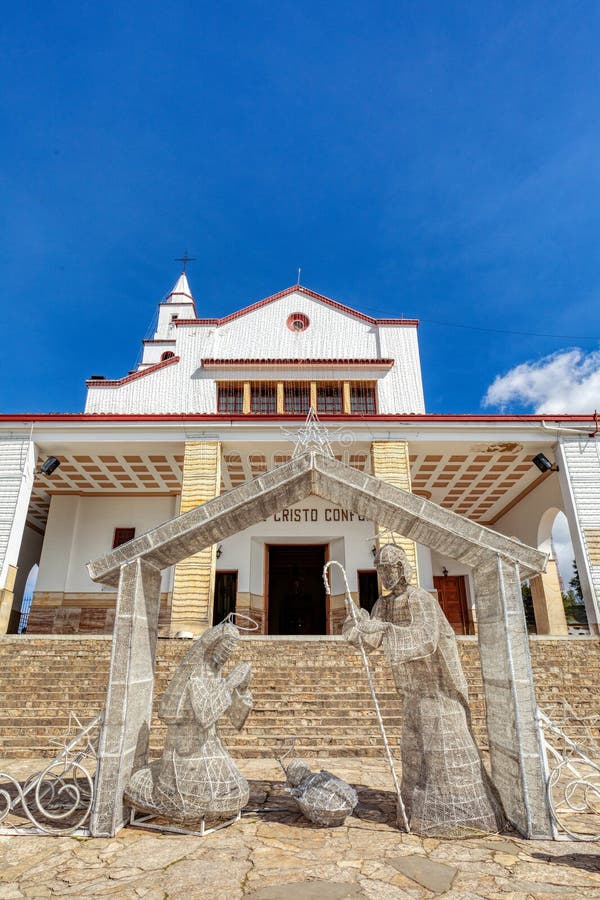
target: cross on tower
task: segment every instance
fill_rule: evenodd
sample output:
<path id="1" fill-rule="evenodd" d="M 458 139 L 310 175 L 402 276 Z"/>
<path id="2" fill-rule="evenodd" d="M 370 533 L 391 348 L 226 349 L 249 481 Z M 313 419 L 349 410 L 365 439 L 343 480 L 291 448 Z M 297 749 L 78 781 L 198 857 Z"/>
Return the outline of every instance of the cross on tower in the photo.
<path id="1" fill-rule="evenodd" d="M 185 274 L 187 262 L 194 261 L 197 259 L 188 255 L 188 251 L 187 248 L 181 258 L 176 258 L 175 261 L 181 261 L 183 264 L 183 271 Z"/>

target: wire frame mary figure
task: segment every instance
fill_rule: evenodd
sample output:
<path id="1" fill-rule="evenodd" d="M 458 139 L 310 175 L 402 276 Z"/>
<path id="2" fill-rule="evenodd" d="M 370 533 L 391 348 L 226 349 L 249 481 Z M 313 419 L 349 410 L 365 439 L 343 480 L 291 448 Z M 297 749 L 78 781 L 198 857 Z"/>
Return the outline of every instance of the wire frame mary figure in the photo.
<path id="1" fill-rule="evenodd" d="M 134 773 L 125 791 L 125 801 L 136 810 L 183 824 L 195 823 L 207 819 L 223 820 L 236 817 L 247 802 L 249 793 L 248 783 L 223 745 L 217 729 L 219 720 L 227 716 L 236 729 L 242 729 L 253 703 L 249 687 L 251 672 L 250 663 L 241 663 L 225 677 L 223 668 L 239 644 L 239 629 L 230 621 L 226 620 L 204 632 L 194 643 L 179 665 L 162 698 L 159 709 L 159 719 L 168 726 L 162 757 Z"/>
<path id="2" fill-rule="evenodd" d="M 467 686 L 459 659 L 455 636 L 436 599 L 425 590 L 411 584 L 412 570 L 403 549 L 394 544 L 385 544 L 378 553 L 374 561 L 384 589 L 389 592 L 377 600 L 370 615 L 364 610 L 356 610 L 345 622 L 343 633 L 351 643 L 357 644 L 361 636 L 365 649 L 381 647 L 392 669 L 395 685 L 403 701 L 401 750 L 402 766 L 401 794 L 412 831 L 420 834 L 450 837 L 472 832 L 497 832 L 503 823 L 501 808 L 471 732 Z"/>

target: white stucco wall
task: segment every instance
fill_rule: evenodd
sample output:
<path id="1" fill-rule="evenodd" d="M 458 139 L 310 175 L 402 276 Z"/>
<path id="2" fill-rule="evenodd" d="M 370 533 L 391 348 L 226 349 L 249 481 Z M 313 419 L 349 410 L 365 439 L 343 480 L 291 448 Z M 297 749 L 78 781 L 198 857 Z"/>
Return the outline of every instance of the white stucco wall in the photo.
<path id="1" fill-rule="evenodd" d="M 36 449 L 29 432 L 12 432 L 1 436 L 0 442 L 0 588 L 4 588 L 8 567 L 17 565 L 34 476 Z"/>
<path id="2" fill-rule="evenodd" d="M 454 560 L 432 551 L 431 556 L 432 576 L 442 576 L 445 567 L 449 576 L 464 576 L 467 605 L 471 612 L 473 619 L 476 619 L 475 593 L 472 572 L 472 568 L 467 566 L 456 560 Z"/>
<path id="3" fill-rule="evenodd" d="M 395 366 L 380 382 L 380 409 L 381 413 L 424 412 L 424 406 L 416 326 L 377 326 L 299 292 L 295 292 L 220 326 L 192 325 L 171 329 L 168 337 L 176 337 L 176 344 L 169 347 L 181 361 L 118 386 L 98 385 L 88 388 L 86 412 L 115 412 L 130 413 L 185 412 L 208 413 L 216 411 L 215 377 L 200 366 L 202 358 L 229 359 L 277 358 L 286 359 L 365 359 L 394 358 Z M 294 311 L 308 315 L 310 324 L 305 332 L 293 332 L 285 323 Z M 358 366 L 354 378 L 364 377 Z M 306 377 L 299 371 L 296 377 Z"/>
<path id="4" fill-rule="evenodd" d="M 394 368 L 378 383 L 379 411 L 384 414 L 395 413 L 425 413 L 425 407 L 418 342 L 417 328 L 401 326 L 379 326 L 381 358 L 393 358 L 395 361 Z"/>
<path id="5" fill-rule="evenodd" d="M 562 496 L 558 475 L 554 474 L 547 478 L 493 525 L 493 529 L 510 537 L 515 537 L 532 547 L 538 549 L 538 530 L 542 517 L 547 510 L 554 508 L 565 512 L 565 507 Z"/>
<path id="6" fill-rule="evenodd" d="M 565 511 L 570 524 L 574 552 L 585 602 L 588 621 L 593 634 L 600 634 L 600 570 L 595 549 L 588 545 L 589 540 L 600 532 L 600 449 L 596 439 L 585 436 L 566 436 L 561 436 L 556 455 L 565 498 Z"/>
<path id="7" fill-rule="evenodd" d="M 329 521 L 342 514 L 340 508 L 318 497 L 310 497 L 288 509 L 297 511 L 303 521 L 284 521 L 285 511 L 253 526 L 222 542 L 223 553 L 217 562 L 217 570 L 238 570 L 238 591 L 262 595 L 264 591 L 265 565 L 265 544 L 330 544 L 329 558 L 337 560 L 347 567 L 347 574 L 351 592 L 358 590 L 356 570 L 373 569 L 373 557 L 371 550 L 374 544 L 374 524 L 368 520 L 360 521 L 354 513 L 352 521 Z M 333 593 L 342 593 L 344 584 L 336 571 L 332 585 Z M 309 522 L 304 520 L 305 515 L 309 517 Z M 316 516 L 316 522 L 310 519 Z"/>
<path id="8" fill-rule="evenodd" d="M 417 543 L 416 545 L 418 573 L 419 577 L 419 585 L 426 590 L 433 590 L 433 572 L 432 553 L 429 548 Z"/>
<path id="9" fill-rule="evenodd" d="M 85 563 L 111 550 L 115 527 L 135 527 L 137 537 L 177 514 L 179 499 L 175 497 L 89 497 L 74 495 L 54 495 L 51 502 L 46 532 L 42 552 L 36 590 L 49 592 L 84 593 L 102 591 L 102 586 L 91 581 Z M 168 570 L 163 573 L 162 590 L 166 591 L 170 589 L 173 574 Z"/>

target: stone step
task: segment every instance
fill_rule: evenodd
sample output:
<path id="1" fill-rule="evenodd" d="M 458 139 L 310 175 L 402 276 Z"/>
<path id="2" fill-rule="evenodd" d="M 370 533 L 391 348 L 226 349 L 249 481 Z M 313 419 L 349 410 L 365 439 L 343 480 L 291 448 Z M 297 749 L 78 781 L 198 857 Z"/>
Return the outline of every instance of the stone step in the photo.
<path id="1" fill-rule="evenodd" d="M 248 660 L 253 667 L 252 690 L 255 706 L 241 734 L 225 723 L 221 731 L 232 753 L 242 758 L 268 757 L 273 746 L 285 745 L 296 737 L 295 753 L 308 756 L 381 756 L 382 743 L 361 661 L 357 651 L 340 641 L 274 641 L 266 639 L 241 642 L 233 664 Z M 80 639 L 39 639 L 29 637 L 0 639 L 0 755 L 29 758 L 56 754 L 48 740 L 65 733 L 70 709 L 76 711 L 82 721 L 89 721 L 104 706 L 111 642 Z M 596 687 L 600 674 L 600 641 L 534 641 L 531 645 L 539 701 L 546 708 L 566 698 L 581 716 L 600 712 L 600 697 Z M 382 710 L 395 749 L 401 733 L 401 703 L 392 682 L 390 671 L 380 653 L 373 653 L 369 660 Z M 482 747 L 486 745 L 485 712 L 477 645 L 473 641 L 459 642 L 462 664 L 469 684 L 473 729 Z M 191 645 L 186 641 L 160 640 L 157 649 L 155 699 L 159 700 L 175 668 Z M 152 754 L 160 754 L 165 730 L 155 717 L 151 738 Z"/>

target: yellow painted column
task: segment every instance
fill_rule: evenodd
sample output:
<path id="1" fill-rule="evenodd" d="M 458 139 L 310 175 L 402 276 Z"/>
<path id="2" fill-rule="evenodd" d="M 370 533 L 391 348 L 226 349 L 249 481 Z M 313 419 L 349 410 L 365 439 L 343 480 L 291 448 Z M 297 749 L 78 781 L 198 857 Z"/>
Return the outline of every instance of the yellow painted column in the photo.
<path id="1" fill-rule="evenodd" d="M 212 624 L 216 559 L 216 546 L 213 545 L 178 563 L 175 568 L 170 628 L 172 636 L 180 631 L 189 631 L 196 635 L 202 632 Z M 218 495 L 220 490 L 221 474 L 221 443 L 216 442 L 186 442 L 185 450 L 180 512 L 184 513 Z"/>
<path id="2" fill-rule="evenodd" d="M 250 414 L 251 410 L 251 390 L 249 382 L 243 382 L 243 406 L 242 410 L 243 414 Z"/>
<path id="3" fill-rule="evenodd" d="M 350 383 L 346 380 L 343 384 L 343 412 L 346 414 L 351 414 L 351 404 Z"/>
<path id="4" fill-rule="evenodd" d="M 4 586 L 0 591 L 0 634 L 5 634 L 8 630 L 10 622 L 13 602 L 14 600 L 14 586 L 18 570 L 16 566 L 9 565 Z"/>
<path id="5" fill-rule="evenodd" d="M 564 608 L 557 566 L 554 559 L 549 559 L 547 565 L 545 573 L 534 576 L 530 580 L 537 634 L 563 636 L 569 635 Z"/>
<path id="6" fill-rule="evenodd" d="M 411 485 L 408 443 L 404 441 L 374 441 L 371 445 L 371 459 L 373 475 L 381 480 L 407 491 L 411 492 Z M 418 573 L 416 553 L 416 546 L 414 541 L 399 534 L 390 534 L 387 529 L 378 526 L 379 535 L 378 544 L 395 543 L 402 547 L 406 553 L 409 561 L 413 567 L 414 574 L 413 583 L 418 585 Z"/>
<path id="7" fill-rule="evenodd" d="M 283 382 L 277 382 L 277 386 L 276 388 L 277 392 L 276 399 L 276 406 L 277 414 L 284 414 L 284 386 Z"/>

